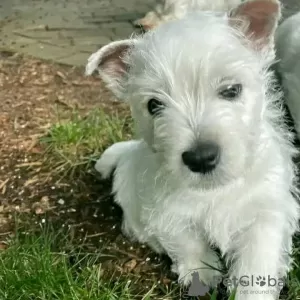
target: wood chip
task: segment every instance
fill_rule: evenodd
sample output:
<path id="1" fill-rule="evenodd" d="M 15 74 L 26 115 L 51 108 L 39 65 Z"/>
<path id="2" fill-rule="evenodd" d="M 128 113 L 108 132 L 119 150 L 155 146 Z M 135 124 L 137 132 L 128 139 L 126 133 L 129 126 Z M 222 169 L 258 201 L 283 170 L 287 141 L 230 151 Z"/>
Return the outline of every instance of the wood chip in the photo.
<path id="1" fill-rule="evenodd" d="M 2 190 L 5 186 L 9 180 L 9 178 L 7 178 L 7 179 L 3 181 L 0 185 L 0 190 Z"/>
<path id="2" fill-rule="evenodd" d="M 30 185 L 35 183 L 39 181 L 39 179 L 37 178 L 30 178 L 32 179 L 28 179 L 24 184 L 24 188 L 25 187 L 31 186 Z"/>
<path id="3" fill-rule="evenodd" d="M 57 70 L 56 75 L 65 80 L 66 80 L 66 77 L 62 72 L 58 71 Z"/>

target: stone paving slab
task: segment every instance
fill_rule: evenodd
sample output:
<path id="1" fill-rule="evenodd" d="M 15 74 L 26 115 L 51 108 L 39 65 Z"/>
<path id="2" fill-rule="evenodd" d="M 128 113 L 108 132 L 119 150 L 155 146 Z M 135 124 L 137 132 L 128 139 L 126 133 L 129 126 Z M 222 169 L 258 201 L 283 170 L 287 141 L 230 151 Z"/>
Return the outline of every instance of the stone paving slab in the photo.
<path id="1" fill-rule="evenodd" d="M 0 49 L 14 51 L 31 55 L 39 58 L 52 60 L 66 64 L 79 66 L 84 65 L 89 54 L 111 41 L 129 37 L 134 32 L 140 32 L 131 24 L 134 20 L 142 16 L 151 9 L 156 0 L 0 0 Z M 300 0 L 283 0 L 285 8 L 283 12 L 284 18 L 300 10 Z"/>
<path id="2" fill-rule="evenodd" d="M 0 15 L 0 49 L 15 51 L 32 55 L 40 58 L 53 60 L 61 63 L 73 65 L 84 65 L 89 54 L 111 41 L 128 37 L 134 32 L 140 32 L 131 24 L 134 20 L 144 15 L 151 7 L 151 1 L 127 0 L 1 0 Z"/>

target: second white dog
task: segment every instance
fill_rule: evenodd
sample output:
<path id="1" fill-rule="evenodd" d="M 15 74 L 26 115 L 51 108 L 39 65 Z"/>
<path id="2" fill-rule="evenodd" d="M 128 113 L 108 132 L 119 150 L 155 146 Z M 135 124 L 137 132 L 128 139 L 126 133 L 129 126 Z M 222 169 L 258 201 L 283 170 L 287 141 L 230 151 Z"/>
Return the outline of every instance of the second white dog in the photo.
<path id="1" fill-rule="evenodd" d="M 295 125 L 298 136 L 300 139 L 300 13 L 297 14 L 290 17 L 283 22 L 279 27 L 276 33 L 276 46 L 278 62 L 278 70 L 282 78 L 282 82 L 285 92 L 285 98 Z"/>
<path id="2" fill-rule="evenodd" d="M 241 2 L 241 0 L 160 0 L 153 11 L 148 12 L 144 17 L 135 21 L 133 24 L 142 26 L 146 30 L 152 29 L 162 24 L 172 20 L 180 19 L 187 15 L 188 13 L 198 11 L 196 10 L 209 11 L 228 11 L 235 6 Z"/>
<path id="3" fill-rule="evenodd" d="M 124 211 L 123 228 L 124 234 L 150 245 L 156 252 L 166 252 L 173 260 L 173 269 L 184 283 L 188 284 L 191 277 L 187 276 L 191 270 L 197 269 L 200 278 L 205 284 L 215 285 L 214 277 L 219 272 L 208 266 L 219 268 L 219 259 L 210 246 L 217 245 L 231 267 L 229 277 L 239 279 L 236 300 L 276 300 L 281 286 L 260 285 L 255 283 L 260 277 L 280 279 L 290 267 L 292 236 L 296 229 L 299 216 L 299 208 L 295 197 L 295 175 L 292 158 L 296 151 L 289 140 L 290 134 L 283 122 L 283 113 L 278 102 L 280 96 L 272 93 L 273 77 L 268 68 L 274 59 L 274 34 L 280 14 L 280 3 L 275 0 L 255 0 L 241 4 L 228 14 L 201 12 L 178 21 L 169 22 L 139 38 L 114 42 L 102 48 L 90 57 L 86 69 L 86 74 L 92 74 L 97 68 L 101 77 L 118 97 L 129 101 L 140 140 L 117 143 L 107 149 L 97 163 L 96 168 L 104 177 L 108 177 L 114 170 L 113 189 L 116 201 Z"/>

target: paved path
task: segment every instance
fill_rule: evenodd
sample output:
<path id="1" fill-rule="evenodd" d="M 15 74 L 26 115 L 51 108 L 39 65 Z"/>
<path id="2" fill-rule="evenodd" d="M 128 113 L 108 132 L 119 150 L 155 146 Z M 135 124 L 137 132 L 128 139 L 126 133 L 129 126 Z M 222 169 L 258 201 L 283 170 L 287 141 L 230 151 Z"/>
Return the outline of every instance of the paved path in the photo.
<path id="1" fill-rule="evenodd" d="M 126 0 L 0 0 L 0 48 L 7 50 L 12 50 L 36 56 L 45 59 L 50 59 L 59 62 L 74 65 L 81 65 L 85 63 L 87 55 L 101 46 L 113 40 L 128 37 L 136 30 L 132 25 L 132 21 L 141 16 L 150 9 L 152 1 Z"/>
<path id="2" fill-rule="evenodd" d="M 138 31 L 133 27 L 132 22 L 150 9 L 155 0 L 0 0 L 0 50 L 11 50 L 32 55 L 44 59 L 49 59 L 58 62 L 77 66 L 85 64 L 88 55 L 102 45 L 114 40 L 129 37 L 132 33 Z M 285 16 L 300 10 L 300 0 L 283 0 L 286 5 Z"/>

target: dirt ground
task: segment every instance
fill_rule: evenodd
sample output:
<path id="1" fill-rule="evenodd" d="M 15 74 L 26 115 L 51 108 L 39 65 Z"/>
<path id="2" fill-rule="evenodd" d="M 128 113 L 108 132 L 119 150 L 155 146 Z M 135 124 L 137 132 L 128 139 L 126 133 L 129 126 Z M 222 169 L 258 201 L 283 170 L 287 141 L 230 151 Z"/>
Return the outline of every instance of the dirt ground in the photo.
<path id="1" fill-rule="evenodd" d="M 57 122 L 57 115 L 59 110 L 60 118 L 67 118 L 74 109 L 83 114 L 100 107 L 107 111 L 118 111 L 124 114 L 129 114 L 126 105 L 115 102 L 98 78 L 84 78 L 82 69 L 74 68 L 55 64 L 2 51 L 0 55 L 0 97 L 1 101 L 0 116 L 0 241 L 0 246 L 5 247 L 5 240 L 14 234 L 14 226 L 16 222 L 21 224 L 38 225 L 42 223 L 49 223 L 58 228 L 66 228 L 71 238 L 76 243 L 82 243 L 89 252 L 101 252 L 101 261 L 108 275 L 115 274 L 128 276 L 139 281 L 139 286 L 143 286 L 147 291 L 155 282 L 164 294 L 173 288 L 173 282 L 174 278 L 169 271 L 168 259 L 158 257 L 145 246 L 130 242 L 120 234 L 121 210 L 112 203 L 109 183 L 101 182 L 95 175 L 92 169 L 88 170 L 72 180 L 68 178 L 56 178 L 48 167 L 43 166 L 44 150 L 39 143 L 39 138 L 45 134 L 51 125 Z M 173 299 L 180 298 L 178 293 Z"/>

